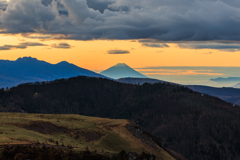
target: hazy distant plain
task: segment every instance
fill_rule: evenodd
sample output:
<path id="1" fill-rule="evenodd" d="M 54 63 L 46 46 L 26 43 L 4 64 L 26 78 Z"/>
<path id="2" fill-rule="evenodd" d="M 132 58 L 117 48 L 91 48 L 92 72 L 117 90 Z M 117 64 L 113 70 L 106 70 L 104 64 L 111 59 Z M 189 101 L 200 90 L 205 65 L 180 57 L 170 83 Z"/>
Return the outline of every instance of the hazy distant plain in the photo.
<path id="1" fill-rule="evenodd" d="M 218 87 L 231 87 L 238 83 L 240 82 L 219 83 L 210 80 L 210 79 L 215 78 L 221 77 L 225 78 L 230 77 L 240 77 L 240 67 L 185 67 L 179 66 L 181 67 L 171 66 L 167 67 L 163 66 L 158 66 L 160 67 L 153 67 L 137 68 L 133 68 L 137 71 L 149 77 L 149 78 L 153 78 L 167 81 L 186 85 L 204 85 Z"/>

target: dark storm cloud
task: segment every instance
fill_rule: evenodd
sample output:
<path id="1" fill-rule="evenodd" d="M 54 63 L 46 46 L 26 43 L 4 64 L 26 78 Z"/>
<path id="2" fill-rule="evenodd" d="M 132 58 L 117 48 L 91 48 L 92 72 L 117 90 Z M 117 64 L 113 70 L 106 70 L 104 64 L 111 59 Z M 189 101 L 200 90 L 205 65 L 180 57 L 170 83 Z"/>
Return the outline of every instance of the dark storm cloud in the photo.
<path id="1" fill-rule="evenodd" d="M 52 47 L 55 48 L 68 49 L 72 48 L 70 47 L 72 46 L 67 43 L 60 43 L 58 44 L 53 44 Z"/>
<path id="2" fill-rule="evenodd" d="M 5 50 L 20 49 L 24 49 L 30 46 L 48 46 L 46 45 L 41 43 L 27 42 L 23 42 L 25 43 L 21 43 L 17 45 L 6 45 L 0 46 L 0 52 L 1 50 Z"/>
<path id="3" fill-rule="evenodd" d="M 131 53 L 127 50 L 110 50 L 109 49 L 108 54 L 128 54 Z"/>
<path id="4" fill-rule="evenodd" d="M 220 40 L 229 40 L 240 41 L 240 0 L 147 0 L 95 0 L 11 0 L 8 4 L 6 11 L 0 13 L 0 33 L 38 33 L 51 35 L 51 38 L 89 40 L 96 39 L 155 39 L 165 41 L 193 41 Z M 4 0 L 0 4 L 6 4 Z"/>

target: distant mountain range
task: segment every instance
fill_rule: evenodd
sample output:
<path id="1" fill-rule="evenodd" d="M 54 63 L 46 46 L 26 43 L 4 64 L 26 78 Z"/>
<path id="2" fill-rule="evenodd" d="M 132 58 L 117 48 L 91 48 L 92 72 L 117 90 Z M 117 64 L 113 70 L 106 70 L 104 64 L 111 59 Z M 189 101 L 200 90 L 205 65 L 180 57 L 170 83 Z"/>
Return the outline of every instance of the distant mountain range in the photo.
<path id="1" fill-rule="evenodd" d="M 19 58 L 15 61 L 4 60 L 0 60 L 0 88 L 12 87 L 23 83 L 34 82 L 50 81 L 55 79 L 68 78 L 78 76 L 83 76 L 96 77 L 117 79 L 122 78 L 128 77 L 135 78 L 147 78 L 146 76 L 136 71 L 125 64 L 124 63 L 120 63 L 104 71 L 99 74 L 89 70 L 81 68 L 73 64 L 63 61 L 59 63 L 55 64 L 51 64 L 44 61 L 38 60 L 36 58 L 28 57 L 22 57 L 24 58 Z M 153 80 L 156 81 L 161 81 L 159 80 Z"/>
<path id="2" fill-rule="evenodd" d="M 223 86 L 226 86 L 236 88 L 240 88 L 240 85 L 236 84 L 239 83 L 240 83 L 240 77 L 229 77 L 225 78 L 220 77 L 212 79 L 209 80 L 220 84 Z"/>
<path id="3" fill-rule="evenodd" d="M 15 61 L 4 60 L 0 60 L 0 88 L 5 87 L 11 87 L 23 83 L 41 81 L 48 81 L 63 78 L 67 78 L 81 75 L 83 76 L 98 77 L 107 78 L 104 76 L 96 73 L 79 67 L 73 64 L 71 64 L 65 61 L 63 61 L 57 64 L 51 64 L 44 61 L 37 60 L 36 58 L 28 57 L 22 57 L 24 58 L 20 58 Z"/>
<path id="4" fill-rule="evenodd" d="M 219 78 L 209 79 L 212 81 L 220 83 L 223 82 L 221 83 L 226 82 L 240 82 L 240 77 L 230 77 L 226 78 L 218 77 Z"/>
<path id="5" fill-rule="evenodd" d="M 235 85 L 234 84 L 233 88 L 240 88 L 240 83 L 239 83 Z"/>
<path id="6" fill-rule="evenodd" d="M 230 87 L 226 87 L 218 88 L 206 86 L 194 85 L 184 85 L 187 87 L 195 91 L 202 92 L 200 93 L 206 94 L 217 97 L 225 101 L 230 102 L 234 104 L 240 105 L 240 89 Z"/>
<path id="7" fill-rule="evenodd" d="M 133 78 L 149 78 L 144 75 L 136 71 L 124 63 L 119 63 L 116 65 L 111 67 L 106 70 L 101 72 L 100 74 L 101 74 L 108 77 L 115 79 L 130 77 Z"/>

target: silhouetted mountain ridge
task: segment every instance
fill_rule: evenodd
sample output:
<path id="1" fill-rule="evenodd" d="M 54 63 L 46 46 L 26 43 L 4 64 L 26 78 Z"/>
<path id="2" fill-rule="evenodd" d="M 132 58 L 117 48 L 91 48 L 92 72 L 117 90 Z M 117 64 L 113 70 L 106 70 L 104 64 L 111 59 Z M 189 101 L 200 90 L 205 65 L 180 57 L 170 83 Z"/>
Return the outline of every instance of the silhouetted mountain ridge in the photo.
<path id="1" fill-rule="evenodd" d="M 82 76 L 99 77 L 106 78 L 106 77 L 88 70 L 79 67 L 73 64 L 71 64 L 65 61 L 60 62 L 56 64 L 51 64 L 44 61 L 37 60 L 36 58 L 28 57 L 24 57 L 22 58 L 18 58 L 16 61 L 0 60 L 0 87 L 10 87 L 15 86 L 22 83 L 32 82 L 39 81 L 49 81 L 62 78 L 67 78 L 82 75 Z"/>

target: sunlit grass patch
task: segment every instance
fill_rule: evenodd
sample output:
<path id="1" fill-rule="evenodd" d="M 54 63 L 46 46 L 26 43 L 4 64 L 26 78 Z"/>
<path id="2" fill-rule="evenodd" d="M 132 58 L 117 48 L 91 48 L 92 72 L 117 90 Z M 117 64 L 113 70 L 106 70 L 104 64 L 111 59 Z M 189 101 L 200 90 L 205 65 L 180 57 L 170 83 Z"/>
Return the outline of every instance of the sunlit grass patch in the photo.
<path id="1" fill-rule="evenodd" d="M 0 113 L 0 145 L 11 144 L 36 144 L 53 146 L 58 147 L 70 147 L 77 151 L 81 151 L 87 148 L 93 152 L 98 152 L 106 154 L 111 155 L 117 154 L 123 150 L 127 152 L 133 152 L 140 153 L 144 152 L 149 153 L 154 153 L 158 158 L 170 157 L 168 153 L 164 152 L 159 146 L 161 153 L 152 149 L 152 148 L 143 143 L 140 139 L 136 138 L 126 127 L 126 125 L 131 123 L 127 120 L 119 119 L 112 119 L 92 117 L 76 115 L 48 114 L 38 114 L 16 113 Z"/>

